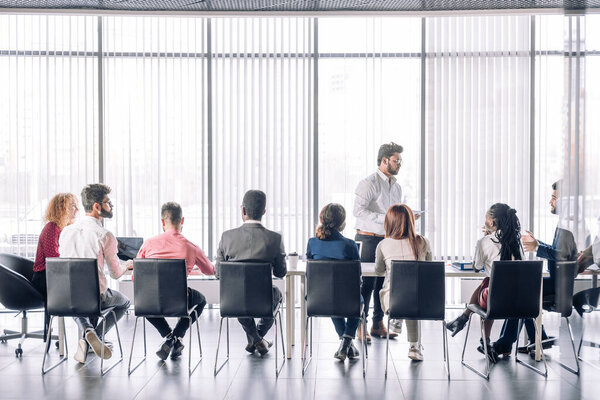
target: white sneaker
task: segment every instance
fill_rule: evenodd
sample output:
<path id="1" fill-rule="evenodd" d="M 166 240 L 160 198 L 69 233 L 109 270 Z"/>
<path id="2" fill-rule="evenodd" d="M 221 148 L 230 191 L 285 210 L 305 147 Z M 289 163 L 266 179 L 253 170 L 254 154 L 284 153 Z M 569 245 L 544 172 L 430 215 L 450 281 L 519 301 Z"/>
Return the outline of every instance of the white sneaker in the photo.
<path id="1" fill-rule="evenodd" d="M 74 356 L 74 359 L 78 362 L 84 364 L 86 361 L 88 351 L 88 347 L 89 347 L 87 343 L 83 338 L 78 341 L 78 345 L 77 350 Z"/>
<path id="2" fill-rule="evenodd" d="M 423 347 L 419 344 L 417 345 L 411 345 L 409 349 L 408 356 L 411 360 L 417 361 L 421 361 L 423 360 L 423 356 L 422 351 Z"/>
<path id="3" fill-rule="evenodd" d="M 392 319 L 391 321 L 390 319 L 390 331 L 391 331 L 401 335 L 402 331 L 403 320 Z"/>
<path id="4" fill-rule="evenodd" d="M 110 359 L 112 356 L 112 352 L 110 348 L 102 343 L 102 342 L 98 337 L 96 333 L 92 328 L 85 333 L 85 338 L 87 342 L 92 348 L 97 357 L 102 357 L 102 350 L 104 347 L 104 359 Z"/>
<path id="5" fill-rule="evenodd" d="M 108 341 L 105 341 L 104 343 L 109 349 L 114 350 L 114 346 L 112 342 Z M 90 346 L 88 346 L 88 348 L 87 352 L 90 353 L 94 353 L 94 351 L 92 347 Z M 100 337 L 99 340 L 101 341 Z"/>

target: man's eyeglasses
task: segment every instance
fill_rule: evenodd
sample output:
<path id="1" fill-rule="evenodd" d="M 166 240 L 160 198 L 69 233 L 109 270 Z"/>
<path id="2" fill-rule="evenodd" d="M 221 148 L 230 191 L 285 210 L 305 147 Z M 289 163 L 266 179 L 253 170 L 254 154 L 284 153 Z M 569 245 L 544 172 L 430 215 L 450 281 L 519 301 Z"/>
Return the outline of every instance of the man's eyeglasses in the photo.
<path id="1" fill-rule="evenodd" d="M 113 208 L 114 207 L 112 202 L 110 201 L 112 200 L 106 200 L 108 201 L 104 201 L 101 203 L 106 204 L 111 208 Z"/>
<path id="2" fill-rule="evenodd" d="M 393 162 L 399 165 L 400 164 L 402 163 L 402 158 L 395 159 L 391 159 L 390 157 L 389 161 L 392 162 Z"/>

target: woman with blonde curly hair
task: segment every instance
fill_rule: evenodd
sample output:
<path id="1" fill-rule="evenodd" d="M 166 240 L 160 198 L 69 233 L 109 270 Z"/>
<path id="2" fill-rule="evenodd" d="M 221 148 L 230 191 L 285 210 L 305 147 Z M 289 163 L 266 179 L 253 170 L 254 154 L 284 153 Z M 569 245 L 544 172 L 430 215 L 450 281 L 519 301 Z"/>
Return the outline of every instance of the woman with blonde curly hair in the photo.
<path id="1" fill-rule="evenodd" d="M 59 193 L 52 197 L 48 204 L 44 219 L 46 223 L 39 237 L 38 245 L 33 270 L 32 284 L 42 295 L 46 300 L 46 258 L 51 257 L 59 257 L 58 248 L 58 240 L 61 232 L 64 227 L 73 223 L 78 210 L 77 199 L 75 195 L 71 193 Z"/>

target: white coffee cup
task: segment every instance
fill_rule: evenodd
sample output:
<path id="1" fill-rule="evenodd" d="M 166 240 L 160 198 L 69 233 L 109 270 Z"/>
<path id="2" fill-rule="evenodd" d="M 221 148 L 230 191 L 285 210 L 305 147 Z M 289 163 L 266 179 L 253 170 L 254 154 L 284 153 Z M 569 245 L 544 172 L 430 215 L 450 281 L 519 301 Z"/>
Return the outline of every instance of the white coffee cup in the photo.
<path id="1" fill-rule="evenodd" d="M 287 259 L 288 260 L 287 265 L 288 269 L 295 270 L 297 267 L 298 262 L 299 258 L 298 254 L 288 254 Z"/>

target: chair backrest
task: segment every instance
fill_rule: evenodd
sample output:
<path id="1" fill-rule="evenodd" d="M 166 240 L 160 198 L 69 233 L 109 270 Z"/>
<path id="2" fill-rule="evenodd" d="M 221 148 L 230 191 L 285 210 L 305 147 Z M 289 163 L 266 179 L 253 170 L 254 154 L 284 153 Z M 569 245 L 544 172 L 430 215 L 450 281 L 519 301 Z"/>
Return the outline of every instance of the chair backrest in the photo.
<path id="1" fill-rule="evenodd" d="M 0 264 L 0 303 L 8 309 L 22 311 L 37 308 L 41 308 L 45 305 L 43 299 L 40 294 L 24 276 Z"/>
<path id="2" fill-rule="evenodd" d="M 133 277 L 134 293 L 135 315 L 146 317 L 182 317 L 188 315 L 187 300 L 187 281 L 185 260 L 181 259 L 134 259 L 134 273 Z"/>
<path id="3" fill-rule="evenodd" d="M 273 317 L 272 269 L 270 263 L 238 262 L 224 262 L 220 264 L 220 312 L 222 317 L 252 317 L 256 318 L 269 317 Z"/>
<path id="4" fill-rule="evenodd" d="M 533 318 L 537 317 L 540 311 L 540 295 L 542 279 L 542 261 L 495 261 L 493 267 L 489 285 L 487 318 L 492 319 L 523 318 Z"/>
<path id="5" fill-rule="evenodd" d="M 306 291 L 307 316 L 344 317 L 351 317 L 360 318 L 361 314 L 360 294 L 361 274 L 361 261 L 315 260 L 308 260 L 306 267 Z"/>
<path id="6" fill-rule="evenodd" d="M 81 317 L 101 315 L 100 297 L 97 259 L 85 258 L 46 258 L 47 307 L 47 312 L 51 315 Z"/>
<path id="7" fill-rule="evenodd" d="M 389 310 L 390 318 L 399 319 L 440 320 L 445 319 L 445 262 L 425 261 L 392 261 L 390 275 L 390 287 Z"/>
<path id="8" fill-rule="evenodd" d="M 0 263 L 9 269 L 13 271 L 18 273 L 23 276 L 29 281 L 31 281 L 33 274 L 33 266 L 34 262 L 26 258 L 22 257 L 12 254 L 4 253 L 0 253 Z"/>
<path id="9" fill-rule="evenodd" d="M 567 262 L 559 262 L 556 264 L 555 279 L 554 281 L 555 285 L 555 296 L 554 311 L 560 313 L 562 317 L 568 317 L 571 315 L 573 307 L 573 300 L 574 282 L 578 269 L 577 261 L 569 261 Z"/>

